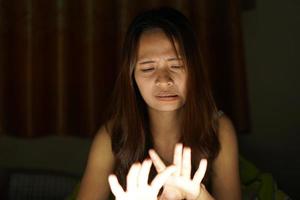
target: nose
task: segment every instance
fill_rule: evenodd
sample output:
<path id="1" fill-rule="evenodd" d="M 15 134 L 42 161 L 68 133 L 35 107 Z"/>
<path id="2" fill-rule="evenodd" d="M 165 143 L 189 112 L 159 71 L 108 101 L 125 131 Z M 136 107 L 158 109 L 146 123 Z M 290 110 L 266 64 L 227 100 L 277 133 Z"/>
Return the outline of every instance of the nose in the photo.
<path id="1" fill-rule="evenodd" d="M 155 85 L 158 87 L 169 87 L 173 85 L 173 81 L 167 69 L 162 69 L 157 72 L 157 76 L 155 81 Z"/>

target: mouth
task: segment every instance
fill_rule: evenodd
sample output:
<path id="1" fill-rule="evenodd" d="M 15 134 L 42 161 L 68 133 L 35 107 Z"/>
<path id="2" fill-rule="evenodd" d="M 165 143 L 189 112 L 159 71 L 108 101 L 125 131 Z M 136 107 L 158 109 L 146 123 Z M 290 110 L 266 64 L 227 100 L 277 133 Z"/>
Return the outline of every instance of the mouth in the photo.
<path id="1" fill-rule="evenodd" d="M 176 100 L 180 97 L 178 95 L 174 94 L 159 94 L 161 95 L 157 95 L 156 98 L 162 101 L 171 101 Z"/>

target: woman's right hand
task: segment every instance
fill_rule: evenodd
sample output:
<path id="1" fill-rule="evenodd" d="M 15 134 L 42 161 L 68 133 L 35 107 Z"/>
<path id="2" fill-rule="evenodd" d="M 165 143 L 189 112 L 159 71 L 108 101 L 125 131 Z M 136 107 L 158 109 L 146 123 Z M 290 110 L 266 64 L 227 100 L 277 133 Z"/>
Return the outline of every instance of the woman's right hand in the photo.
<path id="1" fill-rule="evenodd" d="M 125 192 L 122 187 L 119 183 L 115 175 L 110 175 L 108 179 L 110 187 L 112 192 L 116 198 L 116 200 L 157 200 L 157 196 L 160 189 L 172 173 L 174 173 L 176 170 L 175 166 L 168 167 L 157 175 L 153 180 L 149 186 L 148 182 L 148 178 L 152 162 L 151 160 L 145 160 L 142 164 L 138 163 L 133 164 L 130 169 L 127 176 L 127 189 Z"/>

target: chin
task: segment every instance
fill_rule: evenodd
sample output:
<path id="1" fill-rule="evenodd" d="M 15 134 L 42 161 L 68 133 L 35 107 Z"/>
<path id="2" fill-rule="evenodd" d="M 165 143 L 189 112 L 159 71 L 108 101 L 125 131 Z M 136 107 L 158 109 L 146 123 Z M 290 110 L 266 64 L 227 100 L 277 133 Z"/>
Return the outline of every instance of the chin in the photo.
<path id="1" fill-rule="evenodd" d="M 161 112 L 172 112 L 180 110 L 182 107 L 182 105 L 159 105 L 155 106 L 150 106 L 151 109 Z"/>

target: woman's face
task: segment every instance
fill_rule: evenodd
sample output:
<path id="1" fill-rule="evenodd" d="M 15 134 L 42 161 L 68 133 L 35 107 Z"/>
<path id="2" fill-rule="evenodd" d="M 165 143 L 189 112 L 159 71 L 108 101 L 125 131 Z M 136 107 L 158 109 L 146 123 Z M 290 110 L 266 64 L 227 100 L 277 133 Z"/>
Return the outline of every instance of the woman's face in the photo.
<path id="1" fill-rule="evenodd" d="M 186 89 L 187 71 L 179 54 L 177 58 L 176 51 L 169 39 L 161 29 L 153 29 L 142 34 L 139 41 L 137 53 L 137 62 L 134 71 L 135 80 L 141 94 L 149 109 L 153 109 L 159 111 L 176 111 L 184 105 L 186 96 Z M 177 44 L 174 45 L 178 48 Z"/>

